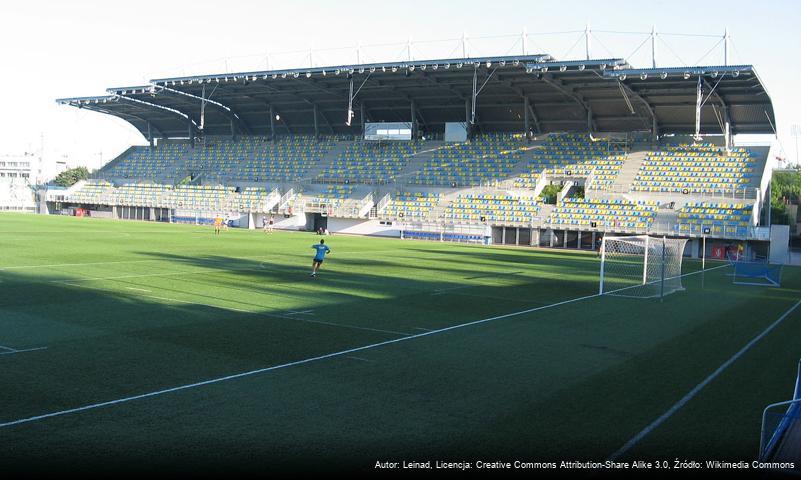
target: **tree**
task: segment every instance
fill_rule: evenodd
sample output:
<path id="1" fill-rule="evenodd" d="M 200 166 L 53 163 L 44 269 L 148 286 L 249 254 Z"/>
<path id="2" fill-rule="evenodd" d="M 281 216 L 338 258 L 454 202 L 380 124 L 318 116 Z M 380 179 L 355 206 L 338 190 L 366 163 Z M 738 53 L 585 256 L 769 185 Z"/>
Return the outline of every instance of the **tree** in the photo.
<path id="1" fill-rule="evenodd" d="M 62 172 L 55 178 L 54 183 L 65 187 L 69 187 L 81 180 L 85 180 L 89 178 L 89 171 L 84 167 L 78 167 L 69 169 Z"/>
<path id="2" fill-rule="evenodd" d="M 557 197 L 562 188 L 560 185 L 549 184 L 544 187 L 541 191 L 540 196 L 543 200 L 544 203 L 551 204 L 556 204 Z"/>
<path id="3" fill-rule="evenodd" d="M 793 223 L 795 219 L 790 219 L 788 213 L 787 204 L 798 204 L 801 197 L 801 171 L 797 169 L 793 171 L 778 171 L 773 173 L 771 185 L 771 223 L 787 225 Z"/>

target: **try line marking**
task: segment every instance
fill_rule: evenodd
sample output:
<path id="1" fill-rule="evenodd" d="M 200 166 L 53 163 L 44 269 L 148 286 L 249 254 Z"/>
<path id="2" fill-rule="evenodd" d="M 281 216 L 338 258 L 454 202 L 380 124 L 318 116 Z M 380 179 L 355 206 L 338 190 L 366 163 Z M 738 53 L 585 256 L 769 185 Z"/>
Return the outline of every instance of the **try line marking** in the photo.
<path id="1" fill-rule="evenodd" d="M 610 456 L 608 460 L 616 460 L 628 452 L 654 430 L 662 424 L 691 400 L 704 388 L 737 360 L 783 321 L 801 304 L 801 299 L 787 310 L 774 322 L 750 341 L 740 350 L 733 355 L 727 360 L 716 370 L 692 389 L 683 397 L 665 412 L 627 442 L 619 449 Z"/>
<path id="2" fill-rule="evenodd" d="M 425 337 L 508 318 L 519 316 L 551 308 L 595 298 L 600 297 L 599 292 L 543 306 L 535 307 L 515 312 L 495 316 L 411 335 L 353 348 L 295 361 L 211 379 L 117 399 L 38 415 L 0 423 L 0 428 L 5 428 L 17 425 L 35 422 L 49 418 L 63 416 L 153 397 L 251 376 L 282 369 L 313 363 L 332 358 L 350 356 L 355 353 Z M 679 276 L 683 277 L 705 272 L 701 270 Z M 729 266 L 725 264 L 705 270 L 709 271 Z M 618 290 L 624 290 L 633 287 L 625 287 Z"/>

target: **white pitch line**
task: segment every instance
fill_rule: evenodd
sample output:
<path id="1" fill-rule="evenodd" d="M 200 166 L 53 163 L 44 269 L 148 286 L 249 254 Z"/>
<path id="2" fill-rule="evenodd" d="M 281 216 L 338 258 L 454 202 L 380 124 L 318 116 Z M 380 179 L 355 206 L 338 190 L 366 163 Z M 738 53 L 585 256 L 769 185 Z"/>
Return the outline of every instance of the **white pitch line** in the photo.
<path id="1" fill-rule="evenodd" d="M 122 264 L 133 263 L 138 263 L 160 261 L 159 259 L 149 259 L 147 260 L 116 261 L 106 262 L 97 262 L 75 263 L 51 264 L 17 266 L 1 267 L 0 271 L 18 269 L 46 268 L 55 267 L 73 266 L 96 265 Z"/>
<path id="2" fill-rule="evenodd" d="M 690 401 L 704 388 L 737 360 L 783 321 L 801 304 L 801 299 L 787 310 L 774 322 L 750 341 L 741 349 L 722 364 L 711 374 L 693 388 L 688 393 L 650 424 L 628 441 L 619 449 L 610 456 L 608 460 L 616 460 L 625 454 Z"/>
<path id="3" fill-rule="evenodd" d="M 15 349 L 10 347 L 5 347 L 7 346 L 0 345 L 0 349 L 6 350 L 14 352 L 18 350 Z"/>
<path id="4" fill-rule="evenodd" d="M 426 331 L 432 331 L 432 329 L 420 327 L 416 327 L 413 329 L 417 330 Z"/>
<path id="5" fill-rule="evenodd" d="M 352 356 L 346 356 L 345 358 L 351 359 L 364 362 L 372 363 L 374 361 L 360 357 Z"/>
<path id="6" fill-rule="evenodd" d="M 321 361 L 342 356 L 348 356 L 353 353 L 359 352 L 451 331 L 543 310 L 585 300 L 599 297 L 602 295 L 597 293 L 551 304 L 455 325 L 408 336 L 371 344 L 295 361 L 211 379 L 117 399 L 48 413 L 0 423 L 0 428 L 35 422 L 49 418 L 62 416 L 157 396 L 251 376 L 268 372 Z M 705 271 L 697 271 L 682 275 L 680 277 L 694 275 Z M 727 266 L 727 264 L 705 270 L 708 271 Z"/>
<path id="7" fill-rule="evenodd" d="M 149 290 L 140 288 L 130 287 L 125 287 L 126 289 L 131 290 L 145 292 L 150 293 L 153 291 Z"/>
<path id="8" fill-rule="evenodd" d="M 510 313 L 478 320 L 421 333 L 335 352 L 305 359 L 239 373 L 198 382 L 127 397 L 34 416 L 0 423 L 0 428 L 29 423 L 49 418 L 67 415 L 147 398 L 218 383 L 268 372 L 311 363 L 337 357 L 346 357 L 353 353 L 372 349 L 472 326 L 495 321 L 584 300 L 599 297 L 601 294 L 593 294 L 564 301 L 545 306 Z"/>
<path id="9" fill-rule="evenodd" d="M 0 355 L 10 355 L 27 352 L 43 350 L 47 349 L 49 347 L 35 347 L 37 348 L 32 348 L 26 349 L 16 350 L 5 352 L 0 352 Z"/>

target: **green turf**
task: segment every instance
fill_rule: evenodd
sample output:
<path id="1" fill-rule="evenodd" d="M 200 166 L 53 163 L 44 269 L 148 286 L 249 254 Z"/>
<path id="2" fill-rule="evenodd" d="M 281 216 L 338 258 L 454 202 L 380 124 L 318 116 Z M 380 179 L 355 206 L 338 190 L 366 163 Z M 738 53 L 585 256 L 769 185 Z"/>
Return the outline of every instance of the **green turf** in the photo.
<path id="1" fill-rule="evenodd" d="M 685 290 L 663 300 L 595 297 L 266 372 L 75 413 L 0 428 L 4 449 L 0 467 L 125 462 L 135 465 L 356 467 L 370 469 L 376 460 L 510 458 L 603 460 L 687 393 L 801 298 L 801 270 L 787 267 L 781 288 L 732 286 L 727 267 L 684 278 Z M 332 250 L 316 280 L 308 276 L 316 235 L 301 233 L 232 230 L 215 237 L 211 228 L 61 217 L 3 215 L 0 236 L 0 346 L 16 349 L 47 349 L 0 355 L 0 423 L 142 394 L 370 345 L 596 294 L 599 262 L 594 253 L 486 247 L 342 236 L 326 239 Z M 758 448 L 761 410 L 768 403 L 789 399 L 801 348 L 801 308 L 628 454 L 629 458 L 673 458 L 684 455 L 708 458 L 754 458 Z M 684 272 L 698 270 L 698 264 L 687 259 Z"/>

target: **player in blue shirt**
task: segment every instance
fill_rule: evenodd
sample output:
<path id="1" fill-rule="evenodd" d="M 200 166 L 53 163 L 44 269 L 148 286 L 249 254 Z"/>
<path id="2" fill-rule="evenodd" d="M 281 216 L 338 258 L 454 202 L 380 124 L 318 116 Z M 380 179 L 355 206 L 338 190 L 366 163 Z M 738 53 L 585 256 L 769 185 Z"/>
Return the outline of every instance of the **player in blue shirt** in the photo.
<path id="1" fill-rule="evenodd" d="M 316 277 L 317 272 L 324 260 L 325 255 L 331 251 L 329 247 L 324 244 L 324 239 L 321 239 L 319 244 L 314 245 L 311 247 L 317 251 L 313 260 L 312 271 L 311 276 Z"/>

